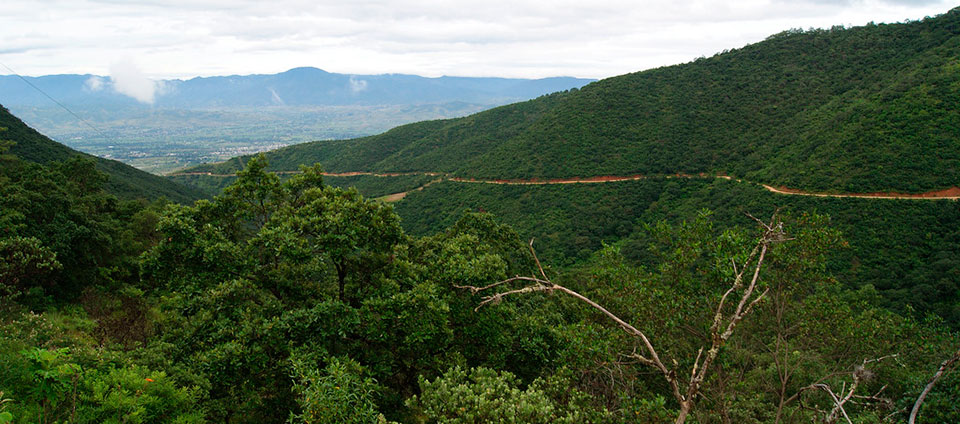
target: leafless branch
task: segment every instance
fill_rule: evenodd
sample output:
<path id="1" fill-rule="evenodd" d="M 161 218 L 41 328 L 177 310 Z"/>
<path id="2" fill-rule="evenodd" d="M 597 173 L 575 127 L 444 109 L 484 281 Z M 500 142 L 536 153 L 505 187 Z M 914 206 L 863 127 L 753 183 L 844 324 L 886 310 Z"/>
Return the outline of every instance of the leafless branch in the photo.
<path id="1" fill-rule="evenodd" d="M 489 285 L 483 287 L 465 286 L 458 285 L 454 284 L 453 287 L 461 289 L 469 289 L 472 293 L 476 293 L 481 292 L 500 285 L 514 281 L 514 279 L 510 279 L 502 281 L 496 282 Z"/>
<path id="2" fill-rule="evenodd" d="M 914 424 L 918 415 L 920 408 L 926 397 L 940 378 L 951 368 L 953 367 L 958 360 L 960 360 L 960 349 L 953 356 L 942 362 L 940 366 L 919 396 L 912 409 L 909 417 L 908 424 Z"/>
<path id="3" fill-rule="evenodd" d="M 543 279 L 548 281 L 549 280 L 546 274 L 545 273 L 540 261 L 533 247 L 534 240 L 532 237 L 531 240 L 529 244 L 529 248 L 538 268 Z"/>
<path id="4" fill-rule="evenodd" d="M 710 329 L 710 345 L 708 349 L 700 348 L 689 374 L 690 378 L 685 387 L 681 388 L 676 370 L 667 367 L 661 359 L 649 338 L 644 333 L 620 318 L 599 304 L 575 291 L 555 283 L 548 278 L 533 246 L 533 240 L 530 241 L 529 248 L 542 278 L 517 276 L 482 287 L 468 286 L 454 286 L 472 291 L 475 295 L 501 286 L 519 282 L 527 284 L 523 287 L 504 291 L 483 297 L 476 309 L 491 303 L 496 304 L 506 297 L 526 293 L 559 291 L 582 301 L 611 319 L 626 332 L 640 340 L 643 350 L 640 354 L 635 350 L 626 356 L 640 363 L 657 369 L 667 381 L 674 397 L 682 407 L 675 423 L 683 423 L 693 406 L 695 400 L 706 377 L 710 366 L 718 355 L 722 346 L 731 336 L 738 323 L 767 295 L 769 288 L 764 289 L 759 295 L 755 295 L 760 281 L 760 272 L 770 245 L 788 240 L 784 232 L 782 223 L 775 212 L 768 223 L 747 214 L 765 230 L 742 265 L 733 260 L 734 280 L 718 302 Z M 728 316 L 724 315 L 728 298 L 742 290 L 736 309 Z M 744 289 L 744 273 L 753 267 L 749 283 Z M 852 390 L 845 400 L 854 394 Z M 843 404 L 837 398 L 838 406 Z M 674 368 L 678 365 L 674 359 Z"/>
<path id="5" fill-rule="evenodd" d="M 891 399 L 879 397 L 886 387 L 885 385 L 875 394 L 871 396 L 855 395 L 857 388 L 872 377 L 872 372 L 867 369 L 866 365 L 872 363 L 898 357 L 897 353 L 872 359 L 864 359 L 860 365 L 855 366 L 851 374 L 852 381 L 848 389 L 844 380 L 838 396 L 829 385 L 822 382 L 829 377 L 824 377 L 812 384 L 802 388 L 785 403 L 799 398 L 800 405 L 805 409 L 811 409 L 823 414 L 825 423 L 834 423 L 842 415 L 848 423 L 852 423 L 844 407 L 848 403 L 863 403 L 867 401 L 889 405 L 893 405 Z M 802 395 L 805 391 L 819 390 L 828 394 L 834 404 L 833 408 L 829 411 L 808 407 L 803 404 Z M 851 401 L 855 398 L 859 401 Z"/>

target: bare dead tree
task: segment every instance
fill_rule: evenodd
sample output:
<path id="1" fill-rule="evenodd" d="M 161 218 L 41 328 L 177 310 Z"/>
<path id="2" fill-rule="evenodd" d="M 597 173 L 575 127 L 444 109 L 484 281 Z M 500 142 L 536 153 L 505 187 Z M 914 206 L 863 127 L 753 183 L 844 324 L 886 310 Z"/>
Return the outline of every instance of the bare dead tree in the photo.
<path id="1" fill-rule="evenodd" d="M 926 397 L 940 378 L 954 366 L 960 358 L 960 349 L 953 356 L 942 362 L 940 366 L 919 396 L 914 405 L 911 411 L 908 422 L 910 424 L 915 424 L 920 408 Z"/>
<path id="2" fill-rule="evenodd" d="M 731 260 L 735 277 L 717 304 L 709 332 L 711 342 L 706 351 L 701 346 L 691 369 L 686 373 L 679 373 L 678 369 L 669 367 L 662 361 L 649 337 L 599 304 L 577 292 L 553 282 L 548 278 L 536 254 L 531 240 L 529 247 L 540 273 L 539 277 L 529 277 L 517 276 L 482 287 L 468 286 L 454 286 L 477 294 L 519 282 L 526 286 L 484 296 L 476 308 L 498 303 L 508 296 L 539 292 L 561 292 L 584 302 L 612 320 L 627 333 L 639 339 L 642 351 L 635 351 L 627 355 L 642 364 L 655 368 L 666 380 L 673 396 L 680 406 L 675 423 L 680 424 L 685 422 L 693 407 L 710 367 L 719 354 L 721 348 L 732 335 L 735 328 L 767 294 L 769 287 L 759 290 L 760 272 L 767 253 L 772 244 L 789 240 L 783 229 L 783 225 L 775 212 L 768 223 L 749 215 L 762 226 L 763 232 L 745 261 L 741 264 Z M 738 297 L 735 306 L 733 302 Z"/>
<path id="3" fill-rule="evenodd" d="M 853 424 L 844 407 L 847 403 L 858 404 L 881 404 L 891 409 L 894 405 L 892 399 L 881 396 L 886 387 L 884 386 L 872 395 L 857 395 L 856 391 L 860 386 L 873 378 L 874 373 L 867 368 L 867 364 L 881 362 L 886 359 L 895 358 L 899 355 L 894 354 L 874 359 L 864 359 L 862 363 L 854 368 L 851 374 L 852 382 L 848 388 L 845 381 L 837 393 L 831 386 L 823 382 L 828 378 L 837 374 L 832 374 L 800 389 L 796 394 L 786 401 L 786 403 L 798 400 L 802 408 L 815 411 L 824 415 L 823 422 L 829 424 L 836 423 L 842 416 L 848 424 Z M 822 391 L 828 395 L 831 400 L 833 407 L 828 411 L 803 404 L 803 394 L 812 391 Z"/>

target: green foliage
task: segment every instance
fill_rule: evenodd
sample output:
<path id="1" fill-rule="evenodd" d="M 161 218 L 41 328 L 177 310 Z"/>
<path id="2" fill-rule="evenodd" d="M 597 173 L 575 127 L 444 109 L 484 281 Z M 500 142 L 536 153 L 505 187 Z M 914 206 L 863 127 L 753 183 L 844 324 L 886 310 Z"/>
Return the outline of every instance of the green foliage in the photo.
<path id="1" fill-rule="evenodd" d="M 29 370 L 33 375 L 34 385 L 29 394 L 29 398 L 39 404 L 41 423 L 56 422 L 58 417 L 70 410 L 75 410 L 77 386 L 80 377 L 81 369 L 77 364 L 70 362 L 69 349 L 65 348 L 54 350 L 35 348 L 30 350 L 23 351 L 22 355 L 28 360 Z M 66 401 L 71 404 L 69 409 L 65 406 Z"/>
<path id="2" fill-rule="evenodd" d="M 922 369 L 956 344 L 940 337 L 956 338 L 937 325 L 924 325 L 877 307 L 877 294 L 868 287 L 855 294 L 841 290 L 823 265 L 825 259 L 844 244 L 838 233 L 826 226 L 827 221 L 821 216 L 800 215 L 786 218 L 784 228 L 792 239 L 770 250 L 758 283 L 767 296 L 750 317 L 741 322 L 702 387 L 705 394 L 693 414 L 702 421 L 725 416 L 736 422 L 804 422 L 818 415 L 799 406 L 795 395 L 801 388 L 818 381 L 837 389 L 850 386 L 852 372 L 865 360 L 896 354 L 895 359 L 867 365 L 874 378 L 863 382 L 859 390 L 872 394 L 881 389 L 893 399 L 907 399 L 915 387 L 905 376 L 926 374 Z M 675 224 L 661 223 L 647 227 L 653 259 L 651 268 L 639 267 L 624 259 L 618 246 L 609 246 L 595 256 L 567 283 L 647 334 L 663 360 L 688 370 L 700 347 L 709 343 L 708 330 L 718 300 L 729 280 L 730 254 L 742 249 L 744 237 L 736 231 L 717 229 L 705 212 L 692 221 Z M 606 400 L 624 415 L 641 410 L 630 404 L 665 390 L 660 375 L 643 377 L 646 368 L 620 362 L 617 358 L 637 343 L 618 329 L 606 332 L 595 328 L 589 315 L 580 324 L 564 329 L 570 339 L 600 341 L 569 343 L 562 362 L 584 368 L 586 375 L 616 373 L 617 378 L 584 379 L 580 388 Z M 868 422 L 891 405 L 867 402 L 846 408 Z M 833 401 L 819 392 L 804 394 L 804 405 L 829 410 Z M 625 396 L 618 403 L 611 393 Z"/>
<path id="3" fill-rule="evenodd" d="M 960 112 L 951 107 L 960 92 L 956 58 L 960 49 L 959 12 L 956 8 L 940 16 L 907 23 L 788 32 L 754 44 L 681 65 L 659 68 L 605 79 L 576 90 L 498 108 L 462 118 L 405 125 L 376 136 L 334 142 L 322 141 L 291 146 L 268 153 L 278 170 L 294 170 L 298 164 L 322 163 L 326 169 L 337 171 L 399 171 L 444 172 L 470 178 L 552 178 L 615 175 L 727 174 L 763 183 L 802 189 L 847 192 L 919 192 L 954 187 L 960 164 L 960 153 L 954 128 L 960 127 Z M 202 168 L 222 173 L 238 169 L 236 160 Z"/>
<path id="4" fill-rule="evenodd" d="M 849 387 L 854 369 L 866 358 L 899 355 L 867 367 L 875 378 L 863 382 L 857 394 L 885 393 L 900 409 L 914 398 L 934 366 L 955 350 L 959 340 L 943 320 L 913 318 L 931 310 L 951 310 L 956 242 L 957 204 L 779 197 L 732 181 L 655 179 L 614 184 L 522 187 L 436 184 L 399 204 L 409 227 L 422 229 L 422 237 L 407 236 L 391 206 L 362 198 L 357 191 L 329 187 L 318 165 L 285 179 L 269 173 L 266 158 L 257 156 L 221 196 L 188 205 L 122 203 L 103 192 L 93 164 L 81 160 L 43 167 L 14 160 L 4 169 L 0 215 L 4 283 L 23 293 L 0 302 L 0 390 L 17 399 L 1 411 L 26 422 L 530 422 L 664 422 L 673 418 L 677 406 L 662 377 L 628 358 L 637 342 L 577 299 L 539 293 L 475 310 L 480 296 L 458 287 L 488 285 L 514 275 L 540 274 L 526 241 L 535 235 L 547 275 L 601 303 L 648 334 L 665 361 L 687 370 L 705 344 L 715 305 L 732 278 L 731 258 L 742 261 L 755 236 L 755 223 L 742 212 L 765 213 L 784 202 L 785 228 L 792 240 L 771 249 L 759 281 L 766 295 L 719 353 L 693 410 L 696 422 L 807 422 L 821 417 L 790 397 L 816 380 L 835 388 Z M 953 375 L 930 398 L 924 416 L 948 422 L 955 419 Z M 860 403 L 846 408 L 856 422 L 873 422 L 895 411 L 886 403 Z M 904 276 L 930 283 L 937 297 L 896 298 L 904 287 L 888 283 Z M 804 392 L 803 405 L 829 409 L 831 400 L 821 392 Z M 933 298 L 921 313 L 909 306 Z M 500 220 L 518 222 L 517 231 Z"/>
<path id="5" fill-rule="evenodd" d="M 7 402 L 12 402 L 13 400 L 5 397 L 3 392 L 0 390 L 0 424 L 9 424 L 13 422 L 14 415 L 6 410 Z"/>
<path id="6" fill-rule="evenodd" d="M 300 422 L 314 424 L 359 424 L 386 423 L 384 416 L 378 412 L 375 401 L 378 385 L 374 379 L 363 376 L 364 370 L 359 363 L 347 357 L 333 357 L 322 372 L 309 362 L 298 358 L 293 358 L 293 370 L 296 383 L 294 387 L 302 413 L 291 416 L 291 422 Z"/>
<path id="7" fill-rule="evenodd" d="M 13 237 L 0 239 L 0 286 L 8 294 L 19 294 L 25 287 L 21 285 L 21 281 L 30 282 L 44 279 L 63 266 L 56 259 L 56 254 L 49 249 L 41 245 L 41 241 L 36 238 Z"/>
<path id="8" fill-rule="evenodd" d="M 0 391 L 16 394 L 17 402 L 10 404 L 10 413 L 24 422 L 74 422 L 78 423 L 127 422 L 203 422 L 203 415 L 198 407 L 202 392 L 198 387 L 184 388 L 162 372 L 155 372 L 143 366 L 132 365 L 130 359 L 123 354 L 96 345 L 89 334 L 96 325 L 83 319 L 83 311 L 79 309 L 67 314 L 60 312 L 47 312 L 41 315 L 27 313 L 13 320 L 4 319 L 0 324 Z"/>
<path id="9" fill-rule="evenodd" d="M 333 187 L 348 188 L 355 188 L 367 198 L 376 198 L 396 193 L 405 192 L 416 189 L 438 178 L 433 176 L 419 175 L 402 175 L 385 177 L 369 175 L 341 176 L 329 176 L 324 176 L 324 183 Z M 232 176 L 226 177 L 218 176 L 176 174 L 166 177 L 175 182 L 188 186 L 192 186 L 201 190 L 210 198 L 221 193 L 223 189 L 231 185 L 237 178 Z M 290 174 L 281 174 L 281 179 L 289 178 Z M 235 171 L 225 170 L 229 174 Z"/>
<path id="10" fill-rule="evenodd" d="M 544 391 L 543 382 L 534 383 L 524 390 L 519 387 L 519 382 L 513 374 L 481 367 L 464 370 L 458 366 L 447 370 L 443 375 L 432 382 L 421 377 L 420 381 L 421 395 L 412 397 L 408 402 L 408 406 L 418 411 L 417 422 L 428 423 L 459 424 L 500 422 L 499 423 L 588 423 L 604 422 L 604 414 L 593 415 L 576 407 L 576 403 L 583 399 L 572 399 L 570 405 L 558 404 Z"/>
<path id="11" fill-rule="evenodd" d="M 149 206 L 137 201 L 121 201 L 104 191 L 103 184 L 107 177 L 96 169 L 94 161 L 80 157 L 74 157 L 62 162 L 51 162 L 46 165 L 33 164 L 12 158 L 9 166 L 0 168 L 5 183 L 0 186 L 0 255 L 4 259 L 0 268 L 0 277 L 5 291 L 24 295 L 24 302 L 36 309 L 43 309 L 48 300 L 66 301 L 75 299 L 85 288 L 97 285 L 107 286 L 133 282 L 137 256 L 155 240 L 151 221 L 152 207 L 158 207 L 159 203 Z"/>
<path id="12" fill-rule="evenodd" d="M 107 192 L 127 200 L 138 199 L 155 200 L 162 197 L 176 201 L 187 202 L 202 198 L 201 191 L 189 186 L 181 185 L 116 161 L 84 154 L 52 140 L 29 127 L 0 105 L 0 128 L 4 128 L 2 137 L 16 143 L 10 148 L 10 152 L 26 162 L 44 165 L 48 165 L 52 162 L 67 162 L 76 157 L 83 158 L 82 163 L 91 162 L 104 176 L 102 182 Z"/>
<path id="13" fill-rule="evenodd" d="M 81 397 L 83 403 L 78 414 L 78 422 L 97 423 L 205 423 L 202 412 L 197 406 L 198 394 L 196 389 L 178 387 L 165 373 L 152 371 L 141 367 L 104 369 L 89 373 L 84 378 L 84 393 Z"/>
<path id="14" fill-rule="evenodd" d="M 955 401 L 960 395 L 960 377 L 955 368 L 946 374 L 934 387 L 922 405 L 918 415 L 917 423 L 938 423 L 955 422 L 960 419 L 960 405 Z M 907 410 L 911 410 L 916 397 L 929 380 L 935 367 L 930 366 L 931 375 L 921 379 L 922 375 L 918 375 L 916 380 L 912 381 L 914 389 L 909 396 L 897 403 L 897 407 L 901 407 Z"/>
<path id="15" fill-rule="evenodd" d="M 209 416 L 216 420 L 274 421 L 293 407 L 292 397 L 274 395 L 292 390 L 284 363 L 293 351 L 308 347 L 333 355 L 347 354 L 375 364 L 375 376 L 417 375 L 417 360 L 428 359 L 445 344 L 429 334 L 447 335 L 445 315 L 449 312 L 430 287 L 400 293 L 393 277 L 396 245 L 406 241 L 397 218 L 389 206 L 362 198 L 356 191 L 327 187 L 318 166 L 283 181 L 265 170 L 267 161 L 257 156 L 220 198 L 197 202 L 193 207 L 171 206 L 158 223 L 162 236 L 158 245 L 144 256 L 143 271 L 153 287 L 175 291 L 164 302 L 162 314 L 166 316 L 162 338 L 175 347 L 174 358 L 196 368 L 210 387 Z M 396 360 L 387 354 L 401 345 L 411 353 L 398 355 Z M 393 321 L 397 326 L 383 331 L 376 325 Z M 196 341 L 184 346 L 183 339 Z"/>
<path id="16" fill-rule="evenodd" d="M 371 263 L 382 261 L 391 253 L 392 247 L 401 241 L 402 235 L 399 219 L 389 206 L 363 199 L 357 191 L 326 187 L 322 190 L 315 189 L 304 192 L 301 206 L 279 219 L 284 220 L 281 224 L 306 240 L 308 250 L 315 255 L 325 255 L 333 263 L 338 280 L 340 301 L 346 300 L 345 287 L 347 274 L 352 270 L 370 267 Z M 364 289 L 365 282 L 357 278 L 358 292 Z"/>
<path id="17" fill-rule="evenodd" d="M 691 180 L 647 179 L 604 184 L 537 186 L 515 186 L 445 183 L 435 184 L 420 192 L 412 193 L 395 207 L 407 231 L 415 235 L 437 233 L 450 226 L 468 209 L 485 209 L 513 226 L 523 239 L 536 238 L 537 253 L 545 263 L 568 265 L 583 261 L 606 244 L 620 243 L 624 256 L 649 266 L 658 263 L 647 247 L 651 241 L 643 224 L 664 220 L 674 223 L 693 218 L 702 208 L 711 208 L 718 228 L 749 225 L 751 221 L 744 212 L 771 211 L 779 207 L 794 215 L 829 215 L 825 223 L 842 233 L 849 247 L 835 251 L 820 263 L 848 288 L 872 286 L 882 295 L 883 306 L 906 314 L 908 304 L 921 315 L 930 312 L 943 316 L 954 327 L 959 321 L 956 284 L 960 270 L 960 203 L 948 201 L 927 201 L 827 198 L 777 195 L 752 185 L 716 179 Z"/>

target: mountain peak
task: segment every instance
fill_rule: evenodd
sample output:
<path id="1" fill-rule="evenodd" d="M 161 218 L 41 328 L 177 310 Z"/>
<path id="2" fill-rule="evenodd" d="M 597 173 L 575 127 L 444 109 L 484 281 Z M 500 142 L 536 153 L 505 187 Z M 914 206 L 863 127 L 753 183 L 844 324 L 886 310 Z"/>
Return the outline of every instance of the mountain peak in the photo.
<path id="1" fill-rule="evenodd" d="M 324 70 L 318 68 L 312 67 L 296 67 L 281 73 L 281 75 L 294 74 L 331 74 Z"/>

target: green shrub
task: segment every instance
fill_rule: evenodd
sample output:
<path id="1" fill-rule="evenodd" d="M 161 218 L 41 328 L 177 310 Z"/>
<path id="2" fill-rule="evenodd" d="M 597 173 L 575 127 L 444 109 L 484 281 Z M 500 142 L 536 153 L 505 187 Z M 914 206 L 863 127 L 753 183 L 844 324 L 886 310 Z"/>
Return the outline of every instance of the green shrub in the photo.
<path id="1" fill-rule="evenodd" d="M 359 424 L 386 423 L 384 416 L 378 412 L 374 399 L 378 390 L 376 381 L 368 377 L 363 377 L 364 369 L 355 361 L 347 357 L 339 358 L 333 357 L 323 371 L 316 368 L 310 361 L 303 358 L 292 358 L 295 382 L 294 390 L 298 397 L 301 413 L 292 415 L 290 421 L 314 424 Z"/>

